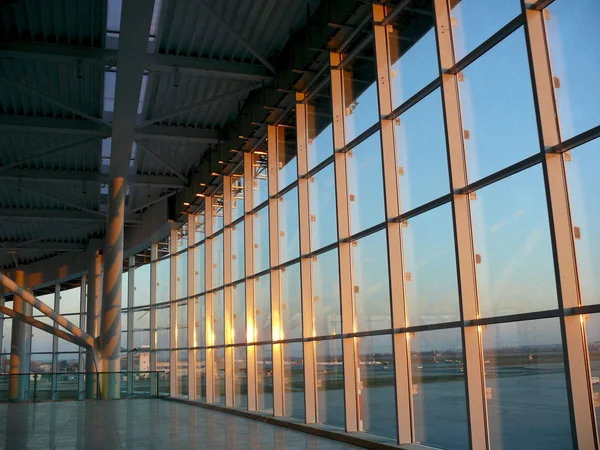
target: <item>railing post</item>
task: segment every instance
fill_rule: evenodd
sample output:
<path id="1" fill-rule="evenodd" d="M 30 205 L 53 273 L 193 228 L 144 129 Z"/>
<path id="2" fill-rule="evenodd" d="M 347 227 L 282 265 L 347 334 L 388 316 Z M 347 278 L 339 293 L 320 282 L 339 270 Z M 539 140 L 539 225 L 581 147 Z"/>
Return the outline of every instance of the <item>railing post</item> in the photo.
<path id="1" fill-rule="evenodd" d="M 37 398 L 37 379 L 38 375 L 36 374 L 34 374 L 34 379 L 33 396 L 33 402 L 36 402 Z"/>

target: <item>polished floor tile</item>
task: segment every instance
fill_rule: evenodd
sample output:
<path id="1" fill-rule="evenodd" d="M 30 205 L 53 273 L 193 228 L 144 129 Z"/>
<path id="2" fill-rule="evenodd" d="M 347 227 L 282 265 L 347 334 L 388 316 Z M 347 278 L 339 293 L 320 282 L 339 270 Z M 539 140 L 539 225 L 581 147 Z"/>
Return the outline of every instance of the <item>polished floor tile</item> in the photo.
<path id="1" fill-rule="evenodd" d="M 353 450 L 358 448 L 338 442 L 235 416 L 188 405 L 153 399 L 109 401 L 60 402 L 31 404 L 0 404 L 0 449 L 14 450 L 27 449 L 63 450 L 128 449 L 174 450 L 200 449 L 211 450 L 234 449 L 255 449 L 268 450 L 293 449 L 316 450 Z"/>

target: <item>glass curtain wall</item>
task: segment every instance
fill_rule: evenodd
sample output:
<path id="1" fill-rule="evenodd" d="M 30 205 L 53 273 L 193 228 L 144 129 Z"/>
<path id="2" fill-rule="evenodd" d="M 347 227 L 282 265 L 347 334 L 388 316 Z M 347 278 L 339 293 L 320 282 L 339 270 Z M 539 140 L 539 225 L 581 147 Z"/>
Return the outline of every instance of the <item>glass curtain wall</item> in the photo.
<path id="1" fill-rule="evenodd" d="M 149 344 L 141 339 L 136 351 L 148 344 L 150 368 L 168 371 L 164 387 L 173 395 L 317 423 L 409 443 L 448 449 L 595 448 L 597 431 L 594 406 L 599 405 L 600 349 L 595 325 L 600 308 L 596 279 L 599 209 L 594 193 L 599 189 L 594 172 L 599 163 L 600 90 L 595 80 L 600 58 L 594 39 L 600 8 L 593 0 L 518 1 L 412 0 L 373 6 L 373 19 L 357 39 L 330 56 L 330 70 L 305 93 L 298 95 L 295 107 L 277 123 L 268 126 L 268 139 L 245 157 L 239 170 L 222 178 L 222 186 L 206 200 L 206 209 L 151 249 L 151 263 L 135 265 L 133 312 L 149 311 Z"/>

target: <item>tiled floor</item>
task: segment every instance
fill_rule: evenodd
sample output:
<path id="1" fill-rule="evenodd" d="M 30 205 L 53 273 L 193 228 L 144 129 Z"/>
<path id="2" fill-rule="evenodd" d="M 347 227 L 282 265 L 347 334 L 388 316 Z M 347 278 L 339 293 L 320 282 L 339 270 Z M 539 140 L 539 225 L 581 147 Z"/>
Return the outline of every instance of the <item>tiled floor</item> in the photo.
<path id="1" fill-rule="evenodd" d="M 23 449 L 86 449 L 186 449 L 263 449 L 358 450 L 356 447 L 248 419 L 183 404 L 153 399 L 71 402 L 27 404 L 0 404 L 0 449 L 14 450 Z"/>

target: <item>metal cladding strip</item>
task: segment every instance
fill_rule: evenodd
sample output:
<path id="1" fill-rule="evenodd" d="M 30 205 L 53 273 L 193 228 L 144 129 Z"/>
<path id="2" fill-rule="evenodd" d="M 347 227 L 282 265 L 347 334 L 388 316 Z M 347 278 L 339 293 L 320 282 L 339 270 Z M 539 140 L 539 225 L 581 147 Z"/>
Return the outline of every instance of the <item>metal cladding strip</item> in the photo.
<path id="1" fill-rule="evenodd" d="M 41 312 L 48 317 L 54 320 L 59 325 L 63 327 L 73 334 L 76 338 L 80 339 L 87 344 L 90 348 L 94 346 L 94 339 L 78 327 L 55 311 L 33 295 L 28 291 L 24 289 L 7 276 L 1 273 L 0 274 L 0 281 L 5 287 Z"/>

